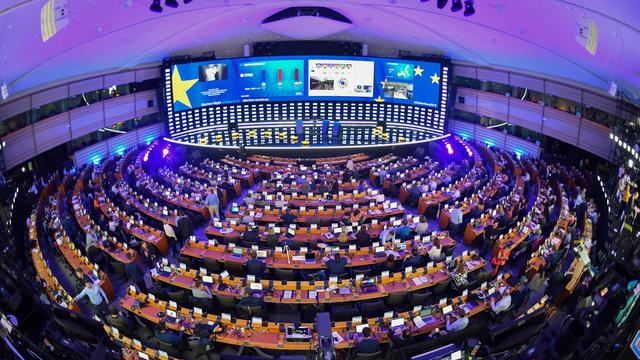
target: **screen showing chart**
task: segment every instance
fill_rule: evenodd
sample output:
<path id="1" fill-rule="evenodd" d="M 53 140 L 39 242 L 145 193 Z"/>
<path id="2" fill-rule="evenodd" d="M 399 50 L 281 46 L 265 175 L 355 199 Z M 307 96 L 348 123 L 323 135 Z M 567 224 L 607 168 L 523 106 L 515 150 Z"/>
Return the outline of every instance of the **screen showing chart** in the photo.
<path id="1" fill-rule="evenodd" d="M 239 93 L 239 98 L 243 100 L 250 99 L 254 101 L 267 101 L 272 98 L 283 97 L 298 97 L 304 95 L 304 60 L 268 60 L 244 62 L 238 64 L 239 79 L 238 77 Z"/>

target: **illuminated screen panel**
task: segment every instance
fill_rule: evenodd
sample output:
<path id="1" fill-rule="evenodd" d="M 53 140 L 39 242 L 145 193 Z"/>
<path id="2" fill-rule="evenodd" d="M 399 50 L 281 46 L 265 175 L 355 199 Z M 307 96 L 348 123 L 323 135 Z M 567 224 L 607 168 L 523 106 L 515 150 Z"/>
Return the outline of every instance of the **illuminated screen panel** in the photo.
<path id="1" fill-rule="evenodd" d="M 424 62 L 399 59 L 364 57 L 340 57 L 288 56 L 281 57 L 243 58 L 202 61 L 169 65 L 164 69 L 168 132 L 171 137 L 179 137 L 202 129 L 220 126 L 232 126 L 252 123 L 293 121 L 310 117 L 343 121 L 382 121 L 411 124 L 424 127 L 436 135 L 444 133 L 448 86 L 448 67 L 438 62 Z"/>
<path id="2" fill-rule="evenodd" d="M 356 97 L 373 98 L 374 92 L 374 67 L 375 63 L 372 61 L 362 61 L 331 59 L 324 59 L 320 60 L 308 60 L 308 81 L 309 87 L 308 92 L 308 96 L 313 97 Z"/>

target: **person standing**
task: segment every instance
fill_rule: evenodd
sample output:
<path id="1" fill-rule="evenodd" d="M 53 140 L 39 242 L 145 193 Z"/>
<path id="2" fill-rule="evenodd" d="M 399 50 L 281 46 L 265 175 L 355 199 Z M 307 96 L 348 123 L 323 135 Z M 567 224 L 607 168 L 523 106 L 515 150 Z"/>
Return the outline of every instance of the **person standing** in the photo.
<path id="1" fill-rule="evenodd" d="M 194 234 L 194 227 L 193 223 L 189 217 L 185 215 L 183 211 L 180 210 L 178 219 L 177 220 L 177 236 L 181 246 L 183 246 L 188 238 Z"/>
<path id="2" fill-rule="evenodd" d="M 211 218 L 211 220 L 219 219 L 220 218 L 220 214 L 219 209 L 220 201 L 217 192 L 217 187 L 214 186 L 209 194 L 206 198 L 205 202 L 210 214 Z"/>
<path id="3" fill-rule="evenodd" d="M 88 297 L 90 303 L 94 309 L 99 315 L 103 315 L 107 313 L 108 309 L 107 307 L 108 301 L 107 295 L 100 286 L 94 285 L 90 279 L 85 280 L 85 287 L 79 294 L 75 296 L 74 300 L 78 301 L 84 297 Z"/>
<path id="4" fill-rule="evenodd" d="M 169 223 L 167 219 L 164 220 L 163 228 L 169 246 L 172 251 L 174 256 L 179 252 L 177 244 L 177 240 L 175 232 L 173 228 Z"/>
<path id="5" fill-rule="evenodd" d="M 136 257 L 133 252 L 127 252 L 127 258 L 129 261 L 125 266 L 126 272 L 130 279 L 142 292 L 147 293 L 147 290 L 144 279 L 144 273 L 137 262 Z"/>

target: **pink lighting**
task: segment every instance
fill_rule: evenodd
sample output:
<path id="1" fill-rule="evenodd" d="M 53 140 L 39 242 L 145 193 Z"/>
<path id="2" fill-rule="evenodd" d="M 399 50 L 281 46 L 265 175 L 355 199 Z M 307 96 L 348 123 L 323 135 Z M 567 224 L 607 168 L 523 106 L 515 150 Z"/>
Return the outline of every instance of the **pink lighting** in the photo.
<path id="1" fill-rule="evenodd" d="M 446 142 L 445 146 L 449 155 L 452 155 L 453 154 L 453 150 L 451 146 L 451 144 L 447 143 Z"/>
<path id="2" fill-rule="evenodd" d="M 164 158 L 169 154 L 169 150 L 168 148 L 164 148 L 162 151 L 162 157 Z"/>

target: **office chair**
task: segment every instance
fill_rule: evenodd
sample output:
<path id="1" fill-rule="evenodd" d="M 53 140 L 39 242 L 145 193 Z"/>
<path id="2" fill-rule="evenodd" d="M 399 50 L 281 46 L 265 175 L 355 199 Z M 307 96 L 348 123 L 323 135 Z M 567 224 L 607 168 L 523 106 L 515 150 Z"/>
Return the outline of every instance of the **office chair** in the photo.
<path id="1" fill-rule="evenodd" d="M 373 360 L 382 358 L 382 351 L 376 351 L 378 352 L 368 354 L 360 353 L 356 354 L 356 355 L 354 358 L 354 360 Z"/>
<path id="2" fill-rule="evenodd" d="M 116 276 L 120 281 L 126 281 L 130 278 L 129 277 L 126 271 L 125 264 L 120 262 L 111 262 L 110 264 L 112 269 Z"/>
<path id="3" fill-rule="evenodd" d="M 376 302 L 364 303 L 361 304 L 361 308 L 363 317 L 367 318 L 371 318 L 383 316 L 386 309 L 383 301 L 374 301 Z"/>
<path id="4" fill-rule="evenodd" d="M 174 301 L 178 304 L 185 305 L 187 304 L 188 297 L 186 291 L 182 290 L 177 290 L 179 291 L 171 291 L 166 293 L 168 298 L 173 301 Z"/>
<path id="5" fill-rule="evenodd" d="M 397 292 L 395 293 L 390 293 L 388 297 L 386 298 L 385 302 L 387 307 L 393 308 L 393 310 L 397 311 L 401 311 L 407 308 L 407 304 L 408 292 Z"/>
<path id="6" fill-rule="evenodd" d="M 434 296 L 441 296 L 445 294 L 448 291 L 451 280 L 452 279 L 448 279 L 436 285 L 434 290 L 433 292 Z"/>
<path id="7" fill-rule="evenodd" d="M 358 275 L 362 275 L 365 277 L 370 277 L 372 273 L 372 272 L 371 268 L 367 267 L 360 267 L 352 269 L 353 277 L 355 277 Z"/>
<path id="8" fill-rule="evenodd" d="M 230 262 L 226 262 L 224 266 L 225 270 L 226 270 L 232 275 L 238 277 L 244 277 L 246 274 L 246 269 L 243 264 Z"/>
<path id="9" fill-rule="evenodd" d="M 431 300 L 432 295 L 429 291 L 424 293 L 412 293 L 410 297 L 409 303 L 411 307 L 413 307 L 417 305 L 426 305 L 430 303 L 430 298 Z"/>
<path id="10" fill-rule="evenodd" d="M 236 301 L 234 297 L 229 295 L 215 294 L 214 295 L 215 297 L 218 302 L 219 306 L 226 312 L 230 313 L 235 311 Z"/>
<path id="11" fill-rule="evenodd" d="M 279 280 L 295 281 L 295 274 L 294 270 L 288 269 L 275 268 L 275 278 Z"/>

